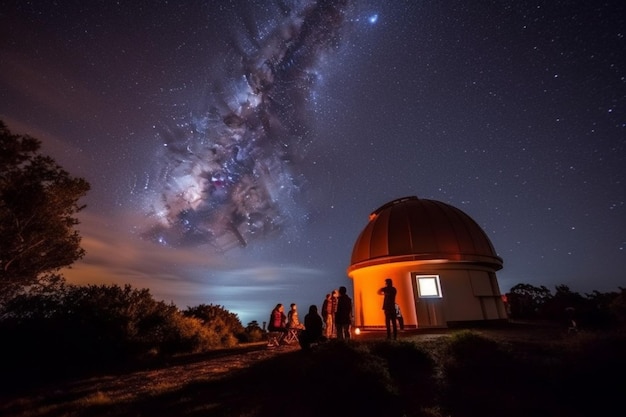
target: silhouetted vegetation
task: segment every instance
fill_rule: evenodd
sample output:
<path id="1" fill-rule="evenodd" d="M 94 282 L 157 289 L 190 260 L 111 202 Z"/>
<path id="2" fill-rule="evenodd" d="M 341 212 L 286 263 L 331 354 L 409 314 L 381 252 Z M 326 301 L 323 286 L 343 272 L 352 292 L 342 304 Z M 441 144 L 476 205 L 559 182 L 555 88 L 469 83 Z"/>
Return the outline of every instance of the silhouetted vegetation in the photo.
<path id="1" fill-rule="evenodd" d="M 83 257 L 85 252 L 80 246 L 80 236 L 74 228 L 79 222 L 74 216 L 86 206 L 77 203 L 90 189 L 89 183 L 83 179 L 72 177 L 51 158 L 40 154 L 41 141 L 27 135 L 15 135 L 10 132 L 4 122 L 0 122 L 0 302 L 29 286 L 55 279 L 54 273 Z"/>
<path id="2" fill-rule="evenodd" d="M 0 371 L 12 387 L 53 379 L 60 379 L 107 370 L 120 370 L 144 365 L 152 361 L 179 354 L 203 352 L 236 345 L 238 341 L 250 339 L 237 316 L 220 306 L 202 305 L 182 312 L 174 305 L 154 300 L 147 289 L 138 290 L 129 286 L 89 285 L 85 286 L 67 285 L 60 279 L 55 286 L 33 288 L 7 301 L 0 313 L 0 332 L 4 341 L 4 355 L 0 356 Z"/>
<path id="3" fill-rule="evenodd" d="M 0 331 L 3 337 L 5 354 L 0 359 L 0 370 L 11 388 L 15 388 L 54 379 L 61 379 L 107 371 L 132 369 L 177 355 L 205 352 L 263 340 L 264 334 L 256 322 L 243 326 L 236 315 L 217 305 L 201 305 L 181 311 L 174 305 L 154 300 L 148 290 L 133 289 L 129 284 L 124 287 L 101 285 L 76 286 L 66 284 L 60 276 L 44 285 L 36 285 L 6 301 L 0 310 Z M 569 308 L 573 308 L 581 324 L 579 328 L 588 331 L 619 329 L 625 324 L 625 292 L 602 294 L 597 292 L 584 296 L 573 293 L 565 286 L 558 286 L 555 296 L 545 289 L 520 284 L 507 294 L 512 318 L 540 319 L 560 324 Z M 506 365 L 510 371 L 512 363 L 503 351 L 488 342 L 469 341 L 460 336 L 455 349 L 480 346 L 477 352 L 464 351 L 470 363 L 483 363 L 482 355 L 490 357 L 489 367 L 481 368 L 480 375 L 497 374 Z M 378 355 L 387 358 L 388 371 L 400 379 L 413 376 L 406 366 L 428 366 L 422 359 L 399 360 L 414 354 L 411 350 L 394 349 L 394 358 L 380 346 L 373 348 Z M 472 391 L 464 388 L 469 382 L 453 361 L 447 361 L 446 370 L 450 383 L 449 390 L 459 387 L 458 396 Z M 407 380 L 406 386 L 416 385 L 421 393 L 424 388 L 420 381 Z M 446 354 L 451 358 L 460 356 L 453 350 Z M 466 363 L 460 369 L 469 369 Z"/>
<path id="4" fill-rule="evenodd" d="M 0 410 L 11 415 L 26 410 L 25 416 L 40 417 L 53 415 L 96 416 L 121 416 L 138 415 L 192 417 L 333 416 L 434 417 L 489 417 L 494 416 L 577 417 L 609 414 L 620 407 L 624 384 L 619 378 L 626 370 L 626 361 L 623 352 L 626 347 L 626 336 L 619 332 L 584 333 L 570 334 L 554 326 L 514 325 L 500 330 L 469 330 L 453 331 L 432 339 L 342 341 L 332 340 L 307 351 L 291 350 L 220 377 L 169 380 L 150 390 L 150 394 L 130 399 L 126 396 L 109 397 L 104 393 L 89 400 L 72 396 L 71 386 L 44 400 L 39 396 L 6 403 Z"/>
<path id="5" fill-rule="evenodd" d="M 545 286 L 535 286 L 520 283 L 513 287 L 506 295 L 507 304 L 510 318 L 524 320 L 542 320 L 565 324 L 570 320 L 575 320 L 579 327 L 590 329 L 607 329 L 622 326 L 626 323 L 626 289 L 620 287 L 618 292 L 601 293 L 596 291 L 584 295 L 571 291 L 567 285 L 556 285 L 554 294 Z"/>
<path id="6" fill-rule="evenodd" d="M 445 408 L 454 416 L 587 416 L 598 415 L 617 407 L 625 385 L 620 381 L 615 382 L 609 375 L 619 375 L 626 370 L 626 361 L 619 351 L 625 347 L 626 339 L 623 333 L 615 332 L 587 334 L 554 334 L 553 339 L 530 342 L 526 340 L 495 342 L 470 332 L 453 337 L 446 349 L 446 358 L 443 362 L 444 384 L 444 397 L 454 401 L 445 401 Z"/>

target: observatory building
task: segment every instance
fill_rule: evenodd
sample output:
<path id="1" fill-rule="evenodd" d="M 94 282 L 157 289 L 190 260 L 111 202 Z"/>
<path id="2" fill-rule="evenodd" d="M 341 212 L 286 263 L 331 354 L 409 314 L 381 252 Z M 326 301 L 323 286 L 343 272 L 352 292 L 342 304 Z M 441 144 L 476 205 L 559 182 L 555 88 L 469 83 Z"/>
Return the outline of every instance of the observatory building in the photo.
<path id="1" fill-rule="evenodd" d="M 382 308 L 383 297 L 376 292 L 384 286 L 386 278 L 391 278 L 397 290 L 396 301 L 403 315 L 405 328 L 449 327 L 499 321 L 506 321 L 507 317 L 497 281 L 496 271 L 502 269 L 503 263 L 486 234 L 475 221 L 459 209 L 441 202 L 412 196 L 394 200 L 382 206 L 370 214 L 369 221 L 355 242 L 347 275 L 353 280 L 355 317 L 355 327 L 363 329 L 384 328 L 385 324 Z"/>

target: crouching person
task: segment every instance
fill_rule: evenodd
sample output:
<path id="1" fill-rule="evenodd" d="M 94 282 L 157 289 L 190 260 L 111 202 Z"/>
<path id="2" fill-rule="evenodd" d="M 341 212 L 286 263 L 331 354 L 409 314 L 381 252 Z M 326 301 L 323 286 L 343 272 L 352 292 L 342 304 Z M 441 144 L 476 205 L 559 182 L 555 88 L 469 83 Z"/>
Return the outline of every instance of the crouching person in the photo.
<path id="1" fill-rule="evenodd" d="M 311 345 L 327 340 L 323 335 L 323 321 L 319 313 L 316 305 L 311 305 L 308 312 L 305 317 L 304 322 L 304 328 L 299 337 L 300 344 L 303 349 L 309 349 Z"/>

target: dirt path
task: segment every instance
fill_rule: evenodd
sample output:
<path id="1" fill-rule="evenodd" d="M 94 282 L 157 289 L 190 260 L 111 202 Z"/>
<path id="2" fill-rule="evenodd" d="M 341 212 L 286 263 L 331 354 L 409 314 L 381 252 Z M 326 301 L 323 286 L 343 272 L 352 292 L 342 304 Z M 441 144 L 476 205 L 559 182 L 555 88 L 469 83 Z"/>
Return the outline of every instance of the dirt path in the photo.
<path id="1" fill-rule="evenodd" d="M 51 387 L 42 388 L 33 393 L 29 393 L 28 398 L 15 398 L 0 408 L 0 415 L 5 406 L 9 408 L 26 400 L 34 408 L 41 408 L 48 404 L 67 402 L 81 402 L 88 403 L 130 401 L 154 393 L 160 393 L 167 391 L 169 387 L 176 389 L 188 383 L 216 380 L 223 377 L 233 371 L 248 367 L 257 362 L 285 353 L 301 349 L 296 345 L 287 345 L 268 349 L 264 343 L 202 355 L 195 355 L 177 358 L 166 364 L 157 368 L 144 371 L 138 371 L 121 375 L 113 375 L 101 376 L 73 381 Z"/>

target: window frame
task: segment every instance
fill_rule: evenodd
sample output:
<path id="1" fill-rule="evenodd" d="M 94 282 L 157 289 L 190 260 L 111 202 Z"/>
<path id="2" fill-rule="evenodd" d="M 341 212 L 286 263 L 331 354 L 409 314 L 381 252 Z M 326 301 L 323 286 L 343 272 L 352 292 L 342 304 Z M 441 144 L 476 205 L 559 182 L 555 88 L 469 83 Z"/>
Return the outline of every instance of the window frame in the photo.
<path id="1" fill-rule="evenodd" d="M 413 278 L 416 285 L 417 290 L 417 294 L 419 298 L 433 299 L 442 298 L 442 293 L 441 289 L 440 276 L 437 274 L 423 274 L 414 273 Z M 428 284 L 432 288 L 424 288 L 421 283 L 425 283 L 428 281 L 434 281 Z M 426 294 L 423 294 L 423 289 L 427 289 L 431 290 Z"/>

